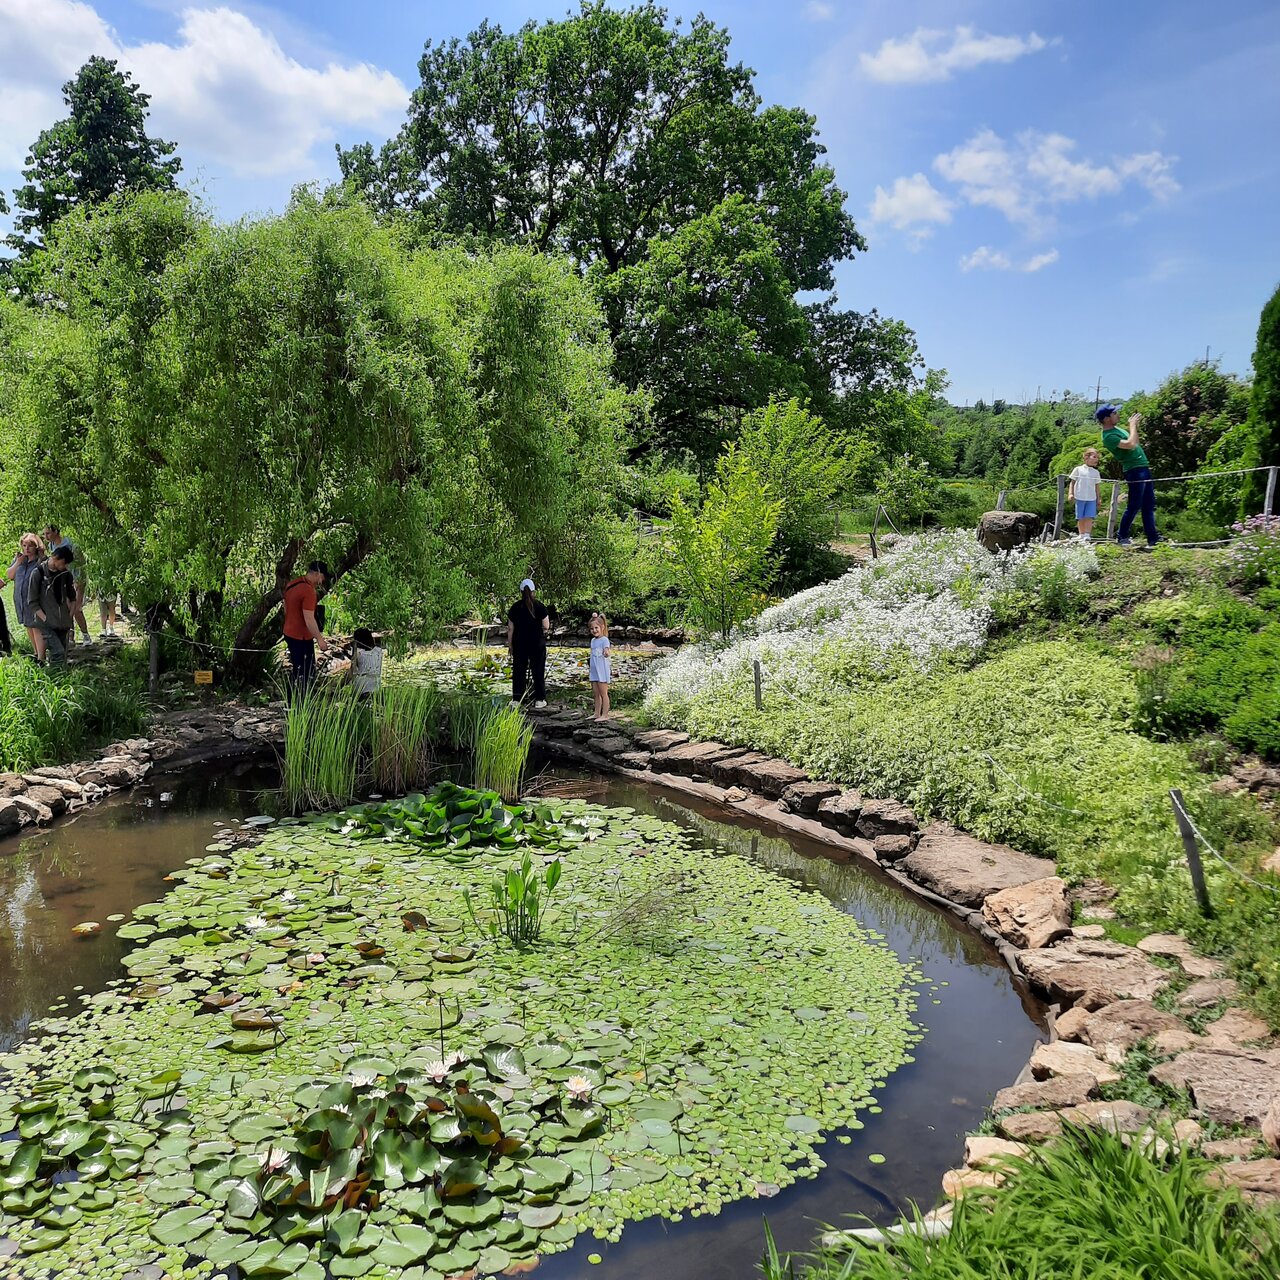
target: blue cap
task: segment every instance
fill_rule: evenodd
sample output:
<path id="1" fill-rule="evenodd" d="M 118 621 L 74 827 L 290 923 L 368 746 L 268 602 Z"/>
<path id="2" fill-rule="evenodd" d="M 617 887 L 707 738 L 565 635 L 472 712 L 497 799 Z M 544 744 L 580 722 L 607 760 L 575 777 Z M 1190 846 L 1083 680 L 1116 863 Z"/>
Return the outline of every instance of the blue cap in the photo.
<path id="1" fill-rule="evenodd" d="M 1119 413 L 1119 405 L 1109 403 L 1096 409 L 1095 414 L 1095 419 L 1098 423 L 1113 413 Z"/>

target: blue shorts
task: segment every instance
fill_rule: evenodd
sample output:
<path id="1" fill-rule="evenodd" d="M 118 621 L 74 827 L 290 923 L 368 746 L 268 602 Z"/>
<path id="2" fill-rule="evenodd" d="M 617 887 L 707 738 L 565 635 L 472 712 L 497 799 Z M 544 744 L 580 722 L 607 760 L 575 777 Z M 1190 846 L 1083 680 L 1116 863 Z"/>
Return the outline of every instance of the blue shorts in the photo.
<path id="1" fill-rule="evenodd" d="M 1097 500 L 1081 500 L 1077 499 L 1075 502 L 1075 510 L 1077 520 L 1088 518 L 1088 519 L 1096 518 L 1098 506 Z"/>

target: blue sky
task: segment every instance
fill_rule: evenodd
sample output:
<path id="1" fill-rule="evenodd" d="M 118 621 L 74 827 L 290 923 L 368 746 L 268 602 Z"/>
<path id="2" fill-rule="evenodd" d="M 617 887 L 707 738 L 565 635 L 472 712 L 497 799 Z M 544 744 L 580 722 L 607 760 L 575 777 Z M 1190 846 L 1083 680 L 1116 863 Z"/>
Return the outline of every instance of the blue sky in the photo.
<path id="1" fill-rule="evenodd" d="M 1280 8 L 1273 0 L 1077 2 L 822 0 L 705 0 L 702 11 L 733 34 L 733 55 L 753 67 L 764 99 L 811 110 L 870 250 L 837 271 L 842 304 L 898 317 L 916 329 L 927 363 L 948 369 L 954 402 L 1101 387 L 1112 397 L 1146 386 L 1209 352 L 1231 371 L 1248 373 L 1259 312 L 1280 278 Z M 152 96 L 151 132 L 178 142 L 187 178 L 222 218 L 282 208 L 294 183 L 336 177 L 332 143 L 386 138 L 401 121 L 423 42 L 467 34 L 484 16 L 505 27 L 564 14 L 569 0 L 484 3 L 295 0 L 274 4 L 203 0 L 0 0 L 0 188 L 14 188 L 27 145 L 63 111 L 59 87 L 91 53 L 118 57 Z"/>

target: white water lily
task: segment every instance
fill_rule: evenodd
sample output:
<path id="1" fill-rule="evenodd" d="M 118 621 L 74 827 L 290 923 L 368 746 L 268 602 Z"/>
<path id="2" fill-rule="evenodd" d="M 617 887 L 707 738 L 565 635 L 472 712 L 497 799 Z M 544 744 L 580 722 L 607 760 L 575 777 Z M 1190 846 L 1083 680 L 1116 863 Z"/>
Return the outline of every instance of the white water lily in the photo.
<path id="1" fill-rule="evenodd" d="M 245 928 L 252 931 L 258 931 L 270 927 L 269 922 L 265 917 L 258 915 L 254 915 L 245 919 L 243 923 Z"/>
<path id="2" fill-rule="evenodd" d="M 307 954 L 305 958 L 308 965 L 317 966 L 324 964 L 326 961 L 325 953 L 313 952 Z"/>
<path id="3" fill-rule="evenodd" d="M 296 901 L 296 893 L 291 890 L 283 890 L 279 896 L 279 902 L 287 904 Z"/>
<path id="4" fill-rule="evenodd" d="M 334 1104 L 330 1109 L 335 1112 L 340 1114 L 348 1118 L 351 1116 L 351 1108 L 346 1104 Z"/>
<path id="5" fill-rule="evenodd" d="M 450 1073 L 451 1067 L 445 1060 L 438 1059 L 429 1063 L 424 1069 L 424 1074 L 437 1084 L 443 1083 Z"/>
<path id="6" fill-rule="evenodd" d="M 456 1068 L 464 1063 L 468 1060 L 469 1055 L 460 1050 L 454 1050 L 444 1060 L 444 1064 L 450 1069 Z"/>
<path id="7" fill-rule="evenodd" d="M 345 1080 L 355 1088 L 366 1088 L 372 1085 L 377 1079 L 377 1074 L 370 1072 L 352 1071 L 345 1076 Z"/>
<path id="8" fill-rule="evenodd" d="M 258 1161 L 263 1170 L 269 1173 L 277 1172 L 288 1163 L 289 1153 L 285 1150 L 279 1148 L 271 1147 L 266 1151 L 258 1154 Z"/>
<path id="9" fill-rule="evenodd" d="M 573 1102 L 586 1102 L 590 1097 L 594 1086 L 591 1081 L 582 1076 L 570 1076 L 566 1083 L 566 1091 Z"/>

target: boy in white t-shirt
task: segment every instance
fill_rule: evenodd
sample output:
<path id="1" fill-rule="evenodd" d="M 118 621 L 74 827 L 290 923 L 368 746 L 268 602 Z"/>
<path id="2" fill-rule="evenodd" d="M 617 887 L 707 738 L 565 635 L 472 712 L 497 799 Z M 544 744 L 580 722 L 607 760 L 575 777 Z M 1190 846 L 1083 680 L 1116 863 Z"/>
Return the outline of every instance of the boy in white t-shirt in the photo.
<path id="1" fill-rule="evenodd" d="M 1100 455 L 1097 449 L 1090 447 L 1083 451 L 1083 463 L 1072 470 L 1069 477 L 1068 500 L 1074 501 L 1080 540 L 1086 542 L 1090 541 L 1094 522 L 1097 515 L 1099 489 L 1101 478 L 1098 466 Z"/>

